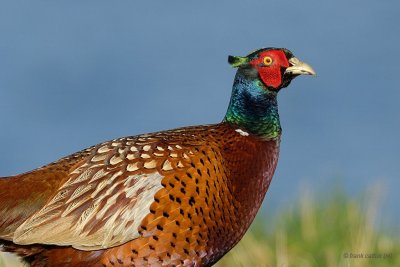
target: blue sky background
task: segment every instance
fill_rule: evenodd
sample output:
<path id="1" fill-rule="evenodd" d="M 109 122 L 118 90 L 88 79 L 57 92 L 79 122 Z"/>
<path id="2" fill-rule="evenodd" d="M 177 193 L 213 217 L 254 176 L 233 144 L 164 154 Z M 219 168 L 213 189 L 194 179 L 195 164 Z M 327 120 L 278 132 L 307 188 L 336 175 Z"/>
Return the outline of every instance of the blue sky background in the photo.
<path id="1" fill-rule="evenodd" d="M 99 142 L 118 137 L 183 126 L 219 122 L 223 117 L 228 104 L 235 70 L 226 63 L 228 54 L 243 55 L 259 47 L 273 46 L 289 48 L 296 56 L 312 65 L 318 74 L 318 78 L 300 77 L 280 93 L 279 99 L 283 136 L 280 161 L 264 206 L 271 210 L 294 202 L 301 187 L 308 185 L 314 191 L 331 189 L 339 178 L 349 194 L 356 195 L 378 182 L 384 185 L 384 201 L 381 210 L 382 220 L 399 225 L 400 152 L 400 85 L 399 65 L 400 31 L 400 2 L 395 0 L 377 1 L 367 0 L 305 1 L 140 1 L 30 1 L 4 0 L 0 11 L 0 175 L 5 176 L 27 171 Z"/>

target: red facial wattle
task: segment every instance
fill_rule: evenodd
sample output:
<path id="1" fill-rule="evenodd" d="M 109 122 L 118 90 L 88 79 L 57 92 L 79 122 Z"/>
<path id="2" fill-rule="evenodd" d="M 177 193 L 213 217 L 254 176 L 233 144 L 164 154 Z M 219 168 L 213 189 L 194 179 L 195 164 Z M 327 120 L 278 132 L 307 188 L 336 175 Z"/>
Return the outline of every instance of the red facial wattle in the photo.
<path id="1" fill-rule="evenodd" d="M 275 89 L 278 89 L 282 82 L 281 68 L 284 67 L 286 68 L 289 67 L 289 63 L 284 52 L 280 50 L 271 50 L 260 53 L 259 57 L 251 61 L 250 64 L 256 67 L 258 70 L 260 77 L 264 84 Z M 272 59 L 272 63 L 269 66 L 264 63 L 264 57 L 269 57 Z"/>

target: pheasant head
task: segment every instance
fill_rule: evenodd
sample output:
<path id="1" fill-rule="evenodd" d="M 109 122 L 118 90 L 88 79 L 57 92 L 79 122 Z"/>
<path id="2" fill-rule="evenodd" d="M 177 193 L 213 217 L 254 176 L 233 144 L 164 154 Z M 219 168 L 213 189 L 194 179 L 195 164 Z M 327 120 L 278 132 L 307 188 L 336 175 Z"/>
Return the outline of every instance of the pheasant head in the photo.
<path id="1" fill-rule="evenodd" d="M 267 139 L 279 137 L 281 130 L 276 99 L 277 93 L 282 88 L 287 87 L 294 78 L 300 75 L 314 75 L 316 74 L 312 67 L 296 58 L 290 50 L 283 48 L 262 48 L 244 57 L 240 56 L 229 56 L 228 61 L 232 67 L 238 68 L 233 87 L 231 99 L 224 121 L 235 125 L 260 136 Z"/>

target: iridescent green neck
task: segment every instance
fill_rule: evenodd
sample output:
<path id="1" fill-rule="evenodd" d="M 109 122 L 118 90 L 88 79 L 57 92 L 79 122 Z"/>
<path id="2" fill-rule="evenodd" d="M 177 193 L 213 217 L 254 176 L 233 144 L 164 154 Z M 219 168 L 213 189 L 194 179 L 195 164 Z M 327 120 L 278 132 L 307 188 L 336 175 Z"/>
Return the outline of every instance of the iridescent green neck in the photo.
<path id="1" fill-rule="evenodd" d="M 238 71 L 235 78 L 230 103 L 227 112 L 223 121 L 236 125 L 241 128 L 266 139 L 274 139 L 279 137 L 281 132 L 277 101 L 277 92 L 272 91 L 267 89 L 263 83 L 257 79 L 250 79 L 245 75 L 239 71 Z"/>

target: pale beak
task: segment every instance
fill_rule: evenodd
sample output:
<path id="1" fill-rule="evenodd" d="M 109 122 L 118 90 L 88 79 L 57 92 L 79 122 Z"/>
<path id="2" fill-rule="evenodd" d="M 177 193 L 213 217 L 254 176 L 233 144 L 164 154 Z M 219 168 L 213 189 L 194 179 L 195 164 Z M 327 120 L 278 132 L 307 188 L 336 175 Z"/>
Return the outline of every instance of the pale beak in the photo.
<path id="1" fill-rule="evenodd" d="M 306 63 L 305 63 L 294 57 L 290 59 L 289 62 L 292 65 L 286 69 L 285 73 L 293 75 L 316 75 L 316 73 L 311 66 Z"/>

